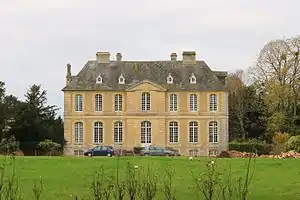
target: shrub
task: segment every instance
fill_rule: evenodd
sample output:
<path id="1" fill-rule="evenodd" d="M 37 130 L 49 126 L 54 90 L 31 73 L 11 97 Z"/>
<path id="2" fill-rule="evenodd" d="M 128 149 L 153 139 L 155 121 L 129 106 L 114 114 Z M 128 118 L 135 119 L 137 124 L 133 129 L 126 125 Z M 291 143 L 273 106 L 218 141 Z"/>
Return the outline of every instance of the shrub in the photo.
<path id="1" fill-rule="evenodd" d="M 40 142 L 37 147 L 43 152 L 44 152 L 51 156 L 54 153 L 52 152 L 59 151 L 61 147 L 61 145 L 52 141 L 52 140 L 47 139 L 45 140 Z"/>
<path id="2" fill-rule="evenodd" d="M 229 152 L 227 151 L 221 151 L 219 155 L 216 157 L 223 158 L 230 158 L 231 156 Z"/>
<path id="3" fill-rule="evenodd" d="M 286 145 L 286 149 L 289 150 L 293 150 L 299 152 L 300 152 L 300 135 L 296 135 L 298 136 L 294 136 L 290 137 L 291 138 L 287 141 Z"/>
<path id="4" fill-rule="evenodd" d="M 0 154 L 13 154 L 11 153 L 15 152 L 19 150 L 19 142 L 15 140 L 15 138 L 16 137 L 12 136 L 8 138 L 2 138 L 1 142 L 0 143 Z"/>
<path id="5" fill-rule="evenodd" d="M 272 146 L 268 144 L 260 142 L 249 141 L 247 142 L 233 142 L 229 143 L 229 150 L 234 150 L 242 152 L 256 153 L 259 155 L 265 154 L 269 154 L 272 149 Z"/>
<path id="6" fill-rule="evenodd" d="M 279 133 L 275 133 L 272 138 L 273 143 L 278 144 L 282 144 L 287 142 L 291 136 L 289 136 L 291 135 L 285 132 L 283 133 L 277 132 Z"/>

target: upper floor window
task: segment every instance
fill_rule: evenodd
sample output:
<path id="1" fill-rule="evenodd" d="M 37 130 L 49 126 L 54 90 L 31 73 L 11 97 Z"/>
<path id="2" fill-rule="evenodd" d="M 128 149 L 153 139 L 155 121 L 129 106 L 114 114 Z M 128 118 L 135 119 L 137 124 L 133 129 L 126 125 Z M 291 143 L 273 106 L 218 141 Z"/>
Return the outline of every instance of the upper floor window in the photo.
<path id="1" fill-rule="evenodd" d="M 209 142 L 212 143 L 218 143 L 218 123 L 216 121 L 212 121 L 210 122 L 209 123 Z"/>
<path id="2" fill-rule="evenodd" d="M 196 77 L 193 72 L 190 77 L 190 84 L 196 84 L 197 80 L 196 81 Z"/>
<path id="3" fill-rule="evenodd" d="M 114 143 L 122 143 L 123 141 L 123 128 L 122 124 L 123 125 L 121 121 L 118 121 L 114 123 Z"/>
<path id="4" fill-rule="evenodd" d="M 141 103 L 142 111 L 150 111 L 151 105 L 151 100 L 150 93 L 146 92 L 143 92 L 142 95 Z"/>
<path id="5" fill-rule="evenodd" d="M 83 142 L 83 136 L 84 138 L 83 133 L 83 123 L 81 122 L 76 122 L 75 125 L 75 131 L 74 140 L 75 144 L 82 144 Z"/>
<path id="6" fill-rule="evenodd" d="M 95 122 L 94 125 L 94 137 L 93 137 L 95 145 L 96 144 L 103 143 L 103 123 L 101 122 Z"/>
<path id="7" fill-rule="evenodd" d="M 194 112 L 198 110 L 198 98 L 196 94 L 190 94 L 190 111 Z"/>
<path id="8" fill-rule="evenodd" d="M 210 108 L 210 111 L 217 111 L 217 95 L 215 94 L 210 94 L 210 106 L 209 104 Z"/>
<path id="9" fill-rule="evenodd" d="M 75 94 L 75 111 L 82 111 L 83 109 L 83 98 L 81 94 L 77 94 L 76 96 Z"/>
<path id="10" fill-rule="evenodd" d="M 120 94 L 116 94 L 114 97 L 114 110 L 117 111 L 122 111 L 122 95 Z"/>
<path id="11" fill-rule="evenodd" d="M 169 139 L 170 143 L 178 143 L 178 137 L 179 133 L 177 132 L 179 132 L 178 127 L 178 123 L 174 121 L 173 121 L 169 123 L 169 137 L 170 137 Z"/>
<path id="12" fill-rule="evenodd" d="M 189 122 L 189 142 L 192 143 L 198 143 L 198 122 L 194 121 L 190 121 L 192 122 Z"/>
<path id="13" fill-rule="evenodd" d="M 177 94 L 170 94 L 170 98 L 169 101 L 170 99 L 169 107 L 170 111 L 177 111 L 178 109 L 178 101 Z"/>
<path id="14" fill-rule="evenodd" d="M 169 84 L 173 84 L 173 78 L 169 72 L 169 75 L 167 77 L 167 83 Z"/>
<path id="15" fill-rule="evenodd" d="M 101 84 L 103 83 L 103 80 L 100 74 L 96 79 L 96 83 Z"/>
<path id="16" fill-rule="evenodd" d="M 125 79 L 123 75 L 121 74 L 118 81 L 119 84 L 125 84 Z"/>
<path id="17" fill-rule="evenodd" d="M 102 95 L 100 94 L 96 94 L 95 97 L 95 110 L 98 111 L 102 111 L 102 106 L 103 102 Z"/>

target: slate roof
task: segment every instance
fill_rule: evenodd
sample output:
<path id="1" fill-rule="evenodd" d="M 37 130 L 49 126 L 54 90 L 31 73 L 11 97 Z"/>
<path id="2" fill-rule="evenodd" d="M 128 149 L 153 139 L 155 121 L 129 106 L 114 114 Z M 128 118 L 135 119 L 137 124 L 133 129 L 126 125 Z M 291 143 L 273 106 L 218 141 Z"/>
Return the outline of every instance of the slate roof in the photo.
<path id="1" fill-rule="evenodd" d="M 99 63 L 96 61 L 88 61 L 82 69 L 76 76 L 72 76 L 72 80 L 61 91 L 73 91 L 96 90 L 124 90 L 142 81 L 147 80 L 159 85 L 170 91 L 191 90 L 227 90 L 227 85 L 223 83 L 220 77 L 226 77 L 228 72 L 212 71 L 204 61 L 197 61 L 195 65 L 184 66 L 182 60 L 172 61 L 110 61 L 110 63 Z M 197 84 L 190 84 L 189 78 L 193 72 L 197 80 Z M 125 77 L 125 85 L 118 84 L 118 79 L 121 74 Z M 167 79 L 169 72 L 173 78 L 173 84 L 167 84 Z M 102 84 L 96 83 L 96 79 L 100 74 L 104 82 Z"/>

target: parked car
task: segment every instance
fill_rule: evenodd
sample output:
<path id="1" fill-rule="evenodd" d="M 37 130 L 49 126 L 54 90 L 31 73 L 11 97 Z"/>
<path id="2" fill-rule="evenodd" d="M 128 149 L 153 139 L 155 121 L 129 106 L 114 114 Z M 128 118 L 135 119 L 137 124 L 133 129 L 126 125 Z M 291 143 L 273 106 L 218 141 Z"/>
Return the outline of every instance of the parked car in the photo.
<path id="1" fill-rule="evenodd" d="M 88 150 L 84 153 L 84 156 L 90 156 L 88 157 L 97 156 L 106 156 L 110 157 L 115 155 L 115 154 L 114 150 L 112 146 L 97 146 L 93 148 Z"/>
<path id="2" fill-rule="evenodd" d="M 175 152 L 167 149 L 166 148 L 152 145 L 144 147 L 140 152 L 140 155 L 143 156 L 174 156 L 175 154 Z"/>

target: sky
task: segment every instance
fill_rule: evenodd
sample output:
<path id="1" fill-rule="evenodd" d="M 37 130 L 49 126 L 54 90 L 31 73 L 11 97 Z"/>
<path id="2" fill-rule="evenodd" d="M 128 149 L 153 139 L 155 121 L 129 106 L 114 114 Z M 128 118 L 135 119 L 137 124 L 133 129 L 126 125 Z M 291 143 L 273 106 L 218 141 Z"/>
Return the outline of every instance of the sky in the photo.
<path id="1" fill-rule="evenodd" d="M 48 103 L 57 105 L 61 108 L 59 115 L 63 113 L 63 93 L 61 89 L 65 86 L 66 64 L 70 63 L 72 67 L 72 74 L 76 75 L 88 60 L 96 60 L 96 51 L 109 51 L 113 60 L 117 52 L 123 53 L 123 60 L 170 60 L 170 52 L 176 52 L 180 60 L 183 49 L 196 51 L 197 60 L 205 60 L 212 69 L 233 72 L 237 69 L 246 69 L 254 63 L 262 47 L 271 40 L 300 35 L 300 27 L 298 23 L 300 16 L 300 0 L 283 1 L 279 0 L 209 0 L 115 0 L 0 0 L 0 80 L 6 82 L 7 94 L 12 94 L 23 100 L 26 91 L 31 84 L 40 84 L 48 93 Z"/>

